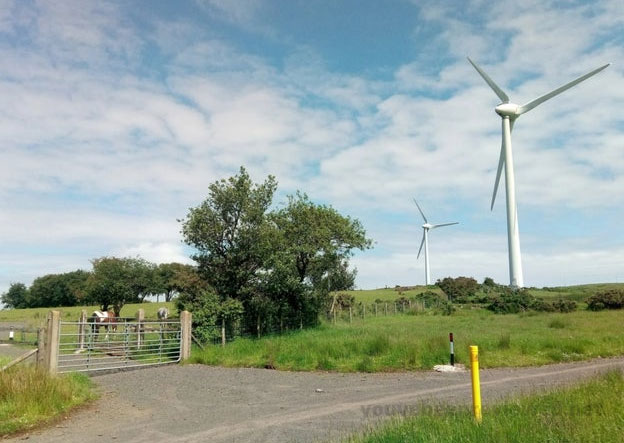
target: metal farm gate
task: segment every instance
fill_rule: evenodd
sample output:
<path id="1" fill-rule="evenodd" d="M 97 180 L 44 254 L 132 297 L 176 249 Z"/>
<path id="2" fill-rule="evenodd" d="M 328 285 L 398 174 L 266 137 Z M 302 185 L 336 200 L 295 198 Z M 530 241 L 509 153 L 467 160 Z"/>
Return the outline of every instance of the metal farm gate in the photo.
<path id="1" fill-rule="evenodd" d="M 148 321 L 117 318 L 114 323 L 107 325 L 98 325 L 85 321 L 71 322 L 61 321 L 58 336 L 58 361 L 56 371 L 60 373 L 73 372 L 86 372 L 132 368 L 166 364 L 179 362 L 181 358 L 182 327 L 180 320 Z"/>

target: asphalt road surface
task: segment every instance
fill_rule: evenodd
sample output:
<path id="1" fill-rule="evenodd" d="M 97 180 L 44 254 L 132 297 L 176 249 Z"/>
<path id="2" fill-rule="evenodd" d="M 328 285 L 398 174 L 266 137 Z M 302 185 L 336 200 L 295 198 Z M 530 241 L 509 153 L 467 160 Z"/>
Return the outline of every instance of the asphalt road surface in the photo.
<path id="1" fill-rule="evenodd" d="M 257 369 L 231 369 L 198 365 L 172 365 L 93 377 L 101 392 L 101 398 L 89 406 L 69 415 L 66 419 L 39 430 L 13 437 L 10 441 L 79 443 L 95 442 L 301 442 L 337 440 L 398 412 L 416 412 L 422 404 L 443 403 L 460 403 L 469 405 L 471 401 L 470 373 L 444 373 L 426 372 L 375 374 L 302 373 Z M 576 382 L 611 369 L 624 370 L 624 357 L 530 368 L 482 370 L 481 375 L 484 410 L 496 400 L 513 394 L 533 392 Z"/>

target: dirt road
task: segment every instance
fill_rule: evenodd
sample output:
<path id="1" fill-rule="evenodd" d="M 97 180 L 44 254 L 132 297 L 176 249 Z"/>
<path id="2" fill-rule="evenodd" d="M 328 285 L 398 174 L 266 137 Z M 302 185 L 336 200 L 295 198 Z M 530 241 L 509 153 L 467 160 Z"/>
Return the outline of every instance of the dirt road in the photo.
<path id="1" fill-rule="evenodd" d="M 470 403 L 470 378 L 468 373 L 420 373 L 368 374 L 302 373 L 254 369 L 231 369 L 192 365 L 154 368 L 94 377 L 103 396 L 93 405 L 46 429 L 15 437 L 12 441 L 77 443 L 86 442 L 292 442 L 320 441 L 337 439 L 397 412 L 407 411 L 416 412 L 422 403 Z M 533 368 L 485 370 L 481 372 L 483 402 L 485 407 L 500 398 L 514 393 L 529 392 L 577 381 L 610 369 L 624 370 L 624 357 Z"/>

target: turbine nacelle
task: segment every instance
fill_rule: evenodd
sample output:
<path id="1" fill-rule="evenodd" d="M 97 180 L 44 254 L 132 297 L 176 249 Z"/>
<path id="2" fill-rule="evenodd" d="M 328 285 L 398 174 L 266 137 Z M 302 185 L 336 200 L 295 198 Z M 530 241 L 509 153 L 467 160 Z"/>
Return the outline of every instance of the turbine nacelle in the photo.
<path id="1" fill-rule="evenodd" d="M 512 103 L 502 103 L 495 108 L 495 112 L 502 117 L 509 117 L 513 119 L 518 117 L 520 114 L 520 106 L 516 104 Z"/>
<path id="2" fill-rule="evenodd" d="M 426 230 L 428 230 L 434 227 L 434 225 L 427 223 L 426 223 L 422 225 L 422 228 Z"/>

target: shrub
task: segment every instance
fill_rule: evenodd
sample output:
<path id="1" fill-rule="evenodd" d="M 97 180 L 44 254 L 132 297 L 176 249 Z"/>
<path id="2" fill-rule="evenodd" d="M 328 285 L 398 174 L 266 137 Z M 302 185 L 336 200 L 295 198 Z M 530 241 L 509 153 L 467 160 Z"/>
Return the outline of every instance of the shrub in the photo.
<path id="1" fill-rule="evenodd" d="M 422 302 L 425 307 L 435 307 L 442 303 L 446 302 L 442 296 L 432 291 L 425 291 L 427 292 L 422 292 L 411 298 L 413 301 Z"/>
<path id="2" fill-rule="evenodd" d="M 493 298 L 487 308 L 492 311 L 500 314 L 517 313 L 529 311 L 550 312 L 558 312 L 567 313 L 575 311 L 578 308 L 576 302 L 569 300 L 557 300 L 553 302 L 549 302 L 531 295 L 526 289 L 516 290 L 505 288 L 501 292 Z"/>
<path id="3" fill-rule="evenodd" d="M 479 285 L 475 279 L 470 277 L 459 277 L 455 278 L 448 277 L 437 281 L 436 284 L 448 297 L 450 301 L 461 303 L 467 302 L 469 297 L 474 297 L 479 287 Z"/>
<path id="4" fill-rule="evenodd" d="M 556 311 L 564 313 L 574 312 L 577 308 L 577 304 L 575 301 L 571 300 L 565 300 L 561 299 L 553 302 L 552 303 Z"/>
<path id="5" fill-rule="evenodd" d="M 335 306 L 336 306 L 343 309 L 351 307 L 355 305 L 355 298 L 354 296 L 347 293 L 340 293 L 336 295 L 335 302 Z"/>
<path id="6" fill-rule="evenodd" d="M 624 291 L 617 289 L 611 289 L 609 290 L 601 291 L 592 296 L 587 299 L 588 309 L 595 311 L 606 309 L 622 309 L 624 306 Z"/>

